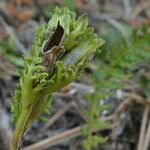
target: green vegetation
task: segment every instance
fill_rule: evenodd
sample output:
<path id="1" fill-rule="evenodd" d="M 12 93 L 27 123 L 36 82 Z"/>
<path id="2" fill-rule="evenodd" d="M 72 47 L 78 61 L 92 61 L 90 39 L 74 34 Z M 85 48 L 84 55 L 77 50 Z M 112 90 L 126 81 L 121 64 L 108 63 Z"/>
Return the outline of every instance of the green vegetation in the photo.
<path id="1" fill-rule="evenodd" d="M 21 57 L 21 55 L 19 54 L 17 54 L 16 49 L 15 43 L 13 39 L 10 37 L 8 39 L 4 41 L 0 41 L 0 53 L 5 55 L 6 60 L 7 59 L 13 64 L 17 66 L 19 65 L 20 66 L 24 65 L 23 64 Z"/>
<path id="2" fill-rule="evenodd" d="M 91 150 L 96 147 L 99 145 L 97 144 L 103 144 L 107 141 L 107 137 L 103 137 L 95 134 L 95 135 L 92 134 L 94 129 L 95 131 L 101 129 L 102 129 L 108 126 L 108 123 L 101 120 L 100 121 L 100 116 L 101 112 L 107 108 L 107 106 L 105 105 L 99 105 L 99 102 L 103 97 L 102 93 L 97 92 L 95 93 L 89 93 L 86 95 L 86 99 L 87 99 L 89 104 L 89 108 L 86 112 L 85 110 L 85 115 L 87 118 L 87 125 L 84 129 L 83 127 L 83 134 L 85 137 L 84 142 L 83 140 L 83 145 L 86 150 Z"/>
<path id="3" fill-rule="evenodd" d="M 49 113 L 49 109 L 51 102 L 50 95 L 63 87 L 79 77 L 83 71 L 87 63 L 91 57 L 98 49 L 104 42 L 102 39 L 98 38 L 96 34 L 93 32 L 93 28 L 88 27 L 88 22 L 86 17 L 82 16 L 77 19 L 75 13 L 66 8 L 56 8 L 54 13 L 50 21 L 46 24 L 39 27 L 37 31 L 34 46 L 29 50 L 29 55 L 24 57 L 24 64 L 23 68 L 20 72 L 20 82 L 16 91 L 14 99 L 14 102 L 12 106 L 12 110 L 15 114 L 13 118 L 14 123 L 16 124 L 16 128 L 14 133 L 12 142 L 11 146 L 11 150 L 15 150 L 19 148 L 22 137 L 33 121 L 40 119 L 42 114 Z M 50 37 L 54 36 L 56 28 L 59 24 L 59 28 L 63 28 L 64 31 L 63 36 L 59 44 L 43 52 L 42 52 L 44 44 L 48 44 L 48 49 L 51 43 L 56 41 L 49 41 Z M 51 60 L 44 59 L 45 57 L 52 58 Z M 44 65 L 49 63 L 54 65 L 46 66 Z M 55 69 L 48 68 L 50 67 Z"/>
<path id="4" fill-rule="evenodd" d="M 99 104 L 101 99 L 103 99 L 113 94 L 115 90 L 121 88 L 125 84 L 121 81 L 131 79 L 134 75 L 133 69 L 139 64 L 146 62 L 150 57 L 150 42 L 149 44 L 150 35 L 148 31 L 148 26 L 144 25 L 140 30 L 134 29 L 130 29 L 129 32 L 131 40 L 129 46 L 126 42 L 122 35 L 116 32 L 116 30 L 112 28 L 108 28 L 107 32 L 102 36 L 107 42 L 102 48 L 102 52 L 96 55 L 95 64 L 96 69 L 93 73 L 93 83 L 96 89 L 96 92 L 92 94 L 87 94 L 86 98 L 89 104 L 89 108 L 85 113 L 88 121 L 87 126 L 83 131 L 85 138 L 83 145 L 86 150 L 91 150 L 99 145 L 106 142 L 107 138 L 97 135 L 92 134 L 93 129 L 101 129 L 107 126 L 109 124 L 100 120 L 101 111 L 107 107 L 107 106 L 103 104 Z M 139 86 L 143 87 L 146 95 L 148 96 L 150 92 L 149 79 L 145 76 L 141 75 L 138 79 Z"/>

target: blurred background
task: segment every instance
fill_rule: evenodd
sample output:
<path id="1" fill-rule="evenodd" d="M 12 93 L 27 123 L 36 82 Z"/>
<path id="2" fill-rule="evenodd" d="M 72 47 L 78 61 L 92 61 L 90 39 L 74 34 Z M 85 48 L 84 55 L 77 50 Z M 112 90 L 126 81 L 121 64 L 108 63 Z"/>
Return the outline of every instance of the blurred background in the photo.
<path id="1" fill-rule="evenodd" d="M 105 45 L 98 52 L 91 62 L 87 66 L 83 75 L 81 78 L 65 87 L 60 91 L 53 94 L 53 99 L 52 106 L 50 110 L 51 114 L 46 116 L 48 120 L 47 122 L 39 121 L 35 122 L 24 137 L 23 146 L 24 150 L 79 150 L 146 150 L 150 149 L 150 97 L 150 7 L 150 0 L 0 0 L 0 150 L 8 150 L 14 126 L 11 121 L 12 114 L 10 110 L 11 105 L 15 88 L 19 80 L 17 73 L 17 69 L 21 69 L 23 66 L 22 56 L 27 54 L 27 51 L 32 47 L 34 40 L 34 34 L 37 27 L 41 24 L 48 22 L 52 15 L 55 7 L 67 7 L 71 10 L 76 12 L 77 16 L 84 14 L 89 18 L 89 26 L 93 27 L 98 36 L 106 41 Z M 84 130 L 84 125 L 89 127 Z M 46 138 L 50 141 L 45 141 Z"/>

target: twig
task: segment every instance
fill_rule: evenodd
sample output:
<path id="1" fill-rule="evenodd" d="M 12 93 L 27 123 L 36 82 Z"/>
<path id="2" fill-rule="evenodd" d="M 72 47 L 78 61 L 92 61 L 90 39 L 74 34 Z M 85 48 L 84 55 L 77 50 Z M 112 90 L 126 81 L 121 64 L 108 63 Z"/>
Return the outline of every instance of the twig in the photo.
<path id="1" fill-rule="evenodd" d="M 150 102 L 149 104 L 149 100 L 145 99 L 141 96 L 134 93 L 129 93 L 123 92 L 123 96 L 126 98 L 120 103 L 115 112 L 116 116 L 117 116 L 124 111 L 129 107 L 132 105 L 134 104 L 132 103 L 138 103 L 144 105 L 144 106 L 148 104 L 149 107 Z"/>
<path id="2" fill-rule="evenodd" d="M 123 95 L 123 96 L 128 97 L 133 99 L 138 103 L 143 104 L 146 105 L 144 104 L 149 104 L 150 102 L 142 97 L 143 96 L 138 95 L 134 93 L 128 93 L 124 92 Z"/>
<path id="3" fill-rule="evenodd" d="M 22 149 L 25 150 L 41 150 L 49 147 L 60 143 L 68 139 L 74 138 L 82 135 L 82 128 L 83 127 L 79 126 L 77 127 L 76 127 L 67 131 L 65 131 L 61 133 L 59 133 L 52 137 L 50 137 L 46 139 L 31 145 L 24 148 Z M 110 129 L 114 128 L 114 124 L 110 125 L 110 126 L 106 128 L 93 130 L 93 132 L 101 131 L 103 130 Z M 111 119 L 112 119 L 112 115 L 111 117 L 108 118 Z M 106 117 L 105 119 L 107 120 Z"/>
<path id="4" fill-rule="evenodd" d="M 145 0 L 144 1 L 140 1 L 135 8 L 135 9 L 131 16 L 132 19 L 136 18 L 142 11 L 150 6 L 150 4 L 149 0 L 145 1 Z"/>
<path id="5" fill-rule="evenodd" d="M 0 16 L 0 22 L 3 27 L 4 27 L 8 34 L 10 34 L 15 41 L 16 45 L 20 50 L 22 53 L 22 54 L 26 55 L 27 53 L 27 52 L 24 46 L 20 43 L 13 30 L 5 21 L 1 15 Z"/>
<path id="6" fill-rule="evenodd" d="M 131 98 L 127 98 L 123 100 L 119 105 L 115 111 L 116 116 L 118 116 L 130 106 L 132 105 L 133 101 L 133 99 Z"/>
<path id="7" fill-rule="evenodd" d="M 147 121 L 149 112 L 149 107 L 146 107 L 143 114 L 142 122 L 140 132 L 139 140 L 137 150 L 142 150 L 143 148 L 144 141 L 144 137 L 146 130 Z"/>
<path id="8" fill-rule="evenodd" d="M 67 139 L 68 139 L 82 135 L 81 134 L 81 129 L 80 127 L 76 127 L 76 128 L 71 129 L 67 131 L 60 133 L 57 134 L 51 138 L 52 137 L 50 137 L 46 139 L 36 143 L 24 148 L 23 150 L 39 150 L 47 148 L 53 145 L 55 145 Z"/>
<path id="9" fill-rule="evenodd" d="M 66 105 L 66 106 L 55 113 L 48 121 L 43 127 L 42 130 L 44 130 L 50 127 L 51 126 L 63 115 L 74 105 L 76 104 L 74 103 L 76 102 L 72 101 L 71 102 Z"/>

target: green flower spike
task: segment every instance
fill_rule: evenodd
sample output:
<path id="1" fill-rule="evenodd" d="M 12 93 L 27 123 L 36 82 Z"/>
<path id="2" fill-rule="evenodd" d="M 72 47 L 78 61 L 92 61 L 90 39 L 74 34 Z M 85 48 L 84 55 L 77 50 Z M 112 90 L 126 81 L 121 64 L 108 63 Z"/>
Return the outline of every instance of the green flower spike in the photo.
<path id="1" fill-rule="evenodd" d="M 79 77 L 85 67 L 87 63 L 99 48 L 100 46 L 104 44 L 103 40 L 97 37 L 92 28 L 88 27 L 88 21 L 86 17 L 82 16 L 77 19 L 75 13 L 71 11 L 67 8 L 56 8 L 54 13 L 50 21 L 45 25 L 40 26 L 37 31 L 34 46 L 30 50 L 28 56 L 24 57 L 24 68 L 20 72 L 20 82 L 15 93 L 14 100 L 12 107 L 12 111 L 14 112 L 13 122 L 17 125 L 16 126 L 11 145 L 11 150 L 18 150 L 21 144 L 23 136 L 33 121 L 41 118 L 44 113 L 49 113 L 49 105 L 51 104 L 51 100 L 50 96 L 52 93 L 57 91 L 65 86 Z"/>

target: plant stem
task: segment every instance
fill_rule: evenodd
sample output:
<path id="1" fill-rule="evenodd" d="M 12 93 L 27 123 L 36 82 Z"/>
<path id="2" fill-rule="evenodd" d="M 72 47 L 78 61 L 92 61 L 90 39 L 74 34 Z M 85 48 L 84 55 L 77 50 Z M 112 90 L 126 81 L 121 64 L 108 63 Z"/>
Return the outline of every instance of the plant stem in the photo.
<path id="1" fill-rule="evenodd" d="M 23 136 L 26 131 L 27 127 L 28 129 L 29 124 L 28 119 L 30 114 L 30 110 L 29 112 L 27 111 L 25 111 L 25 112 L 21 114 L 21 115 L 17 122 L 14 134 L 13 135 L 12 144 L 11 142 L 10 150 L 19 150 L 19 145 L 20 147 L 21 141 Z"/>
<path id="2" fill-rule="evenodd" d="M 92 132 L 94 127 L 93 126 L 95 114 L 95 111 L 97 108 L 96 109 L 97 105 L 97 100 L 94 96 L 93 101 L 91 104 L 91 110 L 89 111 L 91 111 L 88 124 L 88 129 L 89 127 L 88 134 L 88 143 L 90 143 L 88 149 L 89 150 L 93 149 L 92 148 L 92 143 L 91 145 L 92 141 Z"/>

